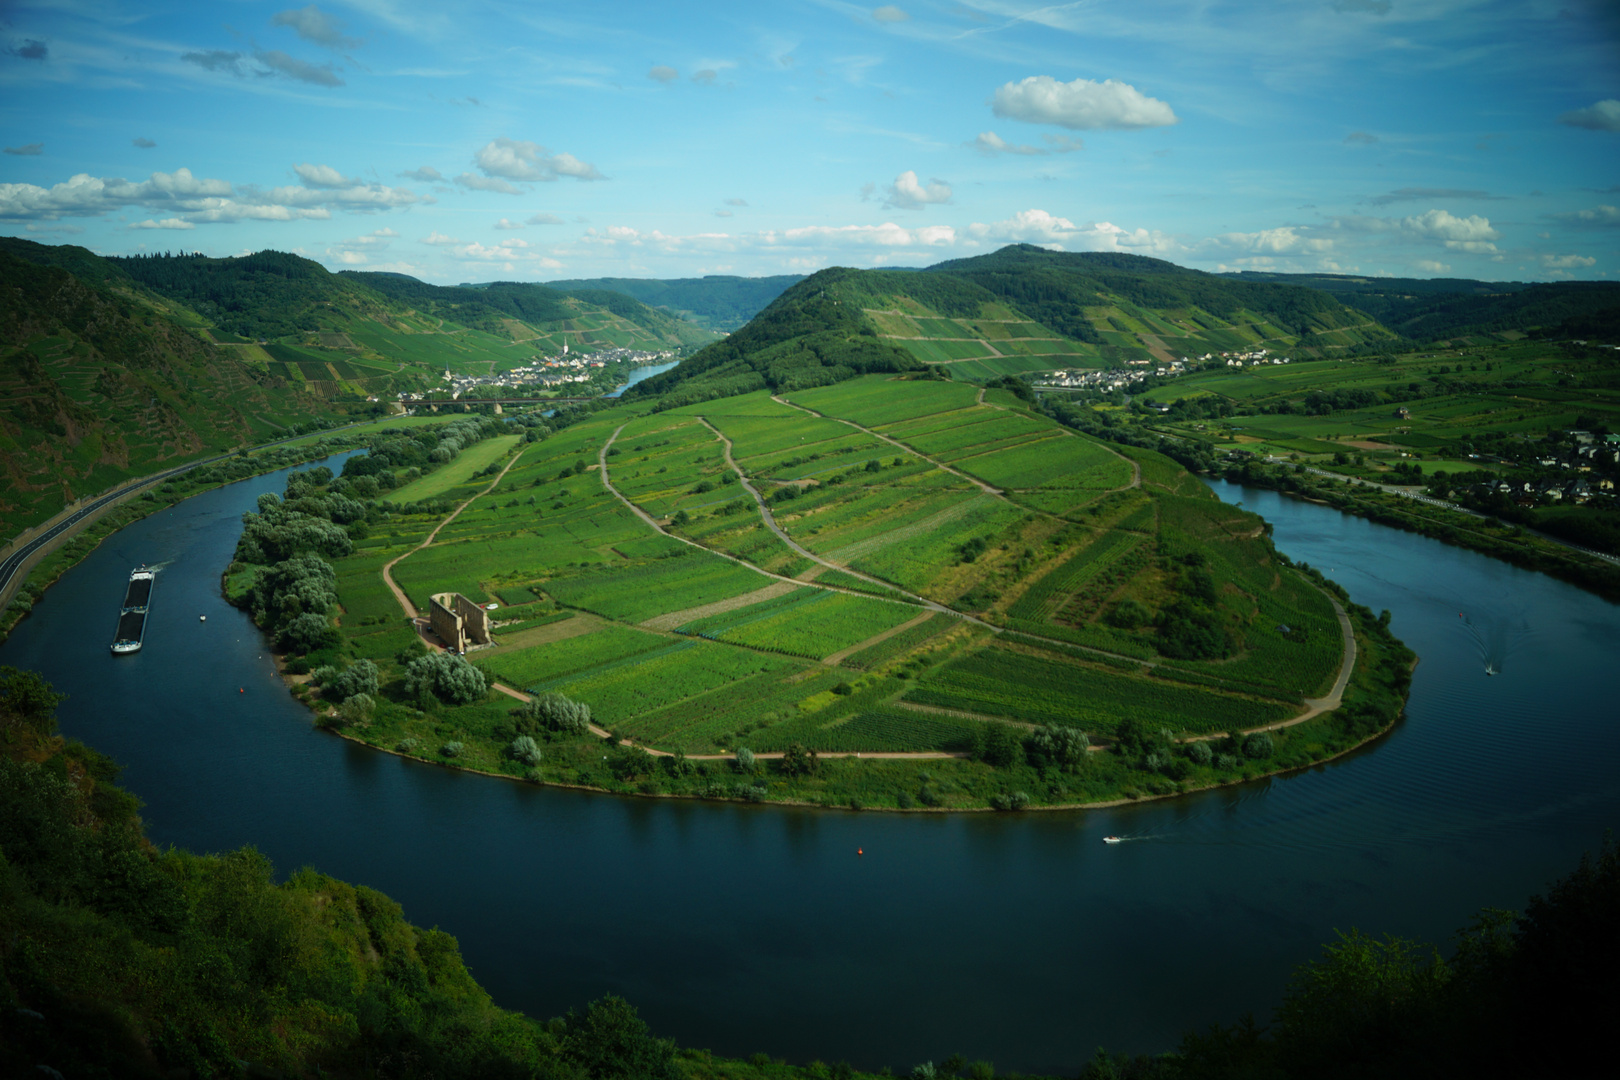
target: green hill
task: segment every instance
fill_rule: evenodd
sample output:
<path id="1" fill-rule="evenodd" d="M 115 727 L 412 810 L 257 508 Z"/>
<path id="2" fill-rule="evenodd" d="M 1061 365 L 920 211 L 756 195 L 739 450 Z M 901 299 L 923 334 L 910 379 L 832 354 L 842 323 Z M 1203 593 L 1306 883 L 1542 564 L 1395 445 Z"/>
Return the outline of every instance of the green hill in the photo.
<path id="1" fill-rule="evenodd" d="M 649 397 L 685 388 L 693 396 L 818 385 L 870 370 L 948 369 L 952 377 L 977 381 L 1058 369 L 1146 364 L 1187 356 L 1264 348 L 1305 357 L 1334 357 L 1380 351 L 1398 343 L 1400 338 L 1367 315 L 1318 290 L 1287 284 L 1237 282 L 1154 259 L 1108 254 L 1068 254 L 1018 244 L 990 255 L 943 263 L 923 271 L 829 269 L 793 285 L 741 330 L 683 363 L 681 367 L 636 388 Z"/>
<path id="2" fill-rule="evenodd" d="M 1489 282 L 1466 279 L 1371 278 L 1342 275 L 1292 275 L 1246 272 L 1235 276 L 1244 281 L 1287 282 L 1324 291 L 1369 314 L 1405 337 L 1431 343 L 1472 337 L 1510 341 L 1524 336 L 1620 338 L 1620 282 L 1557 282 L 1553 283 Z"/>
<path id="3" fill-rule="evenodd" d="M 755 278 L 726 275 L 707 275 L 700 278 L 670 279 L 603 278 L 560 280 L 548 283 L 550 288 L 576 295 L 589 291 L 605 290 L 627 295 L 648 305 L 671 312 L 698 325 L 717 330 L 729 331 L 739 328 L 791 286 L 802 279 L 802 275 L 783 275 Z"/>
<path id="4" fill-rule="evenodd" d="M 193 326 L 197 317 L 155 297 L 114 266 L 81 248 L 51 248 L 12 239 L 0 246 L 0 281 L 8 300 L 0 309 L 0 530 L 4 536 L 48 518 L 76 497 L 101 491 L 124 480 L 210 453 L 274 437 L 328 412 L 326 401 L 300 393 L 292 384 L 204 339 Z"/>

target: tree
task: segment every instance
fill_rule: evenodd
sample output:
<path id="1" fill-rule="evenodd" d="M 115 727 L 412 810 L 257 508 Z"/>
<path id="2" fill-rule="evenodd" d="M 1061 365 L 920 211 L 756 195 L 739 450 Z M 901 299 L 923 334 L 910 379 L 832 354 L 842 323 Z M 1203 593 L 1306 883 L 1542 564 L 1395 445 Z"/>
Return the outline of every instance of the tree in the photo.
<path id="1" fill-rule="evenodd" d="M 468 704 L 483 696 L 487 689 L 487 680 L 484 673 L 461 657 L 450 653 L 431 653 L 411 661 L 406 667 L 404 681 L 406 692 L 419 699 L 430 694 L 451 704 Z"/>
<path id="2" fill-rule="evenodd" d="M 509 748 L 510 753 L 513 759 L 531 766 L 538 766 L 542 758 L 541 752 L 533 737 L 526 735 L 520 735 L 514 739 Z"/>
<path id="3" fill-rule="evenodd" d="M 997 722 L 986 722 L 981 724 L 976 734 L 973 755 L 975 759 L 997 768 L 1007 768 L 1016 763 L 1022 750 L 1020 741 L 1014 729 L 1008 725 Z"/>
<path id="4" fill-rule="evenodd" d="M 814 774 L 819 770 L 819 759 L 815 752 L 807 749 L 802 743 L 794 742 L 787 747 L 779 764 L 782 774 L 791 777 L 799 777 Z"/>
<path id="5" fill-rule="evenodd" d="M 375 704 L 373 697 L 365 693 L 356 693 L 342 701 L 338 709 L 339 716 L 345 724 L 353 724 L 362 723 L 369 720 Z"/>
<path id="6" fill-rule="evenodd" d="M 55 709 L 68 695 L 56 693 L 50 683 L 37 673 L 8 666 L 0 666 L 0 730 L 9 739 L 13 732 L 27 730 L 41 736 L 49 736 L 55 731 Z"/>
<path id="7" fill-rule="evenodd" d="M 582 1017 L 570 1012 L 566 1015 L 561 1047 L 563 1057 L 593 1080 L 671 1080 L 675 1077 L 673 1041 L 654 1038 L 634 1007 L 611 993 L 590 1004 Z"/>
<path id="8" fill-rule="evenodd" d="M 362 659 L 335 675 L 326 686 L 327 695 L 332 699 L 341 702 L 358 695 L 374 696 L 378 693 L 379 681 L 378 669 L 370 659 Z"/>
<path id="9" fill-rule="evenodd" d="M 511 715 L 518 720 L 517 727 L 520 732 L 529 733 L 542 730 L 571 735 L 580 735 L 588 731 L 591 721 L 591 713 L 589 706 L 556 693 L 546 693 L 537 696 L 518 708 L 511 711 Z"/>
<path id="10" fill-rule="evenodd" d="M 756 759 L 754 753 L 746 747 L 739 747 L 736 754 L 736 766 L 739 771 L 745 773 L 752 773 L 756 766 Z"/>
<path id="11" fill-rule="evenodd" d="M 296 615 L 281 631 L 277 640 L 278 647 L 284 651 L 304 654 L 337 645 L 339 638 L 338 630 L 331 626 L 328 616 L 312 612 Z"/>
<path id="12" fill-rule="evenodd" d="M 1044 726 L 1035 730 L 1025 741 L 1025 749 L 1033 765 L 1039 768 L 1049 764 L 1061 768 L 1070 770 L 1086 763 L 1090 741 L 1086 733 L 1070 727 Z"/>

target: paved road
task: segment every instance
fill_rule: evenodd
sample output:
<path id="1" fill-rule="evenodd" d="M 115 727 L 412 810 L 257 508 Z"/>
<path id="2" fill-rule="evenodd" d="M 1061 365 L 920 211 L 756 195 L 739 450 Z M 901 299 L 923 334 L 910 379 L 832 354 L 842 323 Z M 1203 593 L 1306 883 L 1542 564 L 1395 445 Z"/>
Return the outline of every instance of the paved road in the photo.
<path id="1" fill-rule="evenodd" d="M 0 598 L 5 596 L 13 580 L 25 562 L 34 554 L 88 517 L 96 514 L 114 502 L 146 486 L 163 481 L 200 467 L 233 457 L 239 451 L 233 451 L 196 461 L 132 481 L 82 507 L 66 518 L 20 547 L 0 563 Z M 326 435 L 377 421 L 367 420 L 320 432 L 294 436 L 248 448 L 252 450 L 261 450 L 317 435 Z"/>

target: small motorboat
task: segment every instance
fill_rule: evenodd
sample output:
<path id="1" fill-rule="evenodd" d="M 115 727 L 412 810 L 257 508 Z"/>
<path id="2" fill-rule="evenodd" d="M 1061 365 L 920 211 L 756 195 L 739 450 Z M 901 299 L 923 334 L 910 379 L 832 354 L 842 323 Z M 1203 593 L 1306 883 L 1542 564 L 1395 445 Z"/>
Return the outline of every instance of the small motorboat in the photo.
<path id="1" fill-rule="evenodd" d="M 1105 844 L 1117 844 L 1123 842 L 1123 838 L 1119 836 L 1107 836 L 1102 839 Z"/>
<path id="2" fill-rule="evenodd" d="M 1494 676 L 1498 674 L 1498 670 L 1492 665 L 1488 664 L 1486 667 L 1485 672 L 1488 676 Z"/>

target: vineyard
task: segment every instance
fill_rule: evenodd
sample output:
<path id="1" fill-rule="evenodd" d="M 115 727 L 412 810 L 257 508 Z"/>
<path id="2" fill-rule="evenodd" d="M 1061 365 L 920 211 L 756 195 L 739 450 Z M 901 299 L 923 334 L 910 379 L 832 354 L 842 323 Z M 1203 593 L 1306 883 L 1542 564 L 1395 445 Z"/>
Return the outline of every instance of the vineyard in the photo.
<path id="1" fill-rule="evenodd" d="M 656 411 L 649 402 L 582 413 L 554 431 L 484 440 L 466 460 L 397 476 L 394 491 L 441 496 L 393 504 L 348 556 L 334 560 L 346 655 L 375 661 L 384 690 L 365 739 L 460 740 L 473 767 L 510 772 L 511 702 L 495 698 L 414 710 L 399 681 L 418 644 L 380 573 L 384 564 L 420 611 L 431 594 L 450 590 L 496 608 L 495 644 L 467 655 L 491 680 L 535 694 L 560 694 L 589 708 L 597 723 L 654 750 L 704 755 L 736 750 L 938 754 L 935 788 L 982 802 L 998 790 L 998 769 L 977 758 L 985 744 L 1022 742 L 1037 725 L 1077 726 L 1105 741 L 1127 720 L 1182 735 L 1257 727 L 1289 717 L 1333 680 L 1341 648 L 1337 619 L 1324 593 L 1273 552 L 1256 517 L 1220 503 L 1163 457 L 1131 448 L 1147 483 L 1131 487 L 1131 461 L 1028 410 L 1012 395 L 945 381 L 868 377 L 783 395 L 788 405 L 761 392 Z M 687 774 L 549 731 L 537 773 L 568 783 L 668 785 Z M 1160 654 L 1173 622 L 1195 608 L 1220 649 L 1211 653 Z M 914 773 L 891 761 L 850 781 L 860 792 Z M 1100 791 L 1132 767 L 1107 765 L 1080 786 Z M 731 780 L 704 765 L 691 774 L 730 791 Z M 773 524 L 831 566 L 807 558 L 777 536 Z M 946 466 L 1002 490 L 988 492 Z"/>

